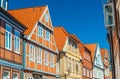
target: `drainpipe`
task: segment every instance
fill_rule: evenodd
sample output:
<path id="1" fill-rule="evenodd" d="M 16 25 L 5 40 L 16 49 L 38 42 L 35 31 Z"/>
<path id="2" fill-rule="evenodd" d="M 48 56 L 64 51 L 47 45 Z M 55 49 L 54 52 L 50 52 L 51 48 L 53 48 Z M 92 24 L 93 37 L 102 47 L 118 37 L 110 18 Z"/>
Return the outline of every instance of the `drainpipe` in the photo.
<path id="1" fill-rule="evenodd" d="M 26 60 L 25 62 L 26 52 L 25 51 L 26 47 L 25 40 L 23 40 L 23 47 L 22 45 L 23 49 L 22 62 L 22 67 L 23 65 L 22 74 L 22 79 L 24 79 L 24 74 L 25 64 Z"/>

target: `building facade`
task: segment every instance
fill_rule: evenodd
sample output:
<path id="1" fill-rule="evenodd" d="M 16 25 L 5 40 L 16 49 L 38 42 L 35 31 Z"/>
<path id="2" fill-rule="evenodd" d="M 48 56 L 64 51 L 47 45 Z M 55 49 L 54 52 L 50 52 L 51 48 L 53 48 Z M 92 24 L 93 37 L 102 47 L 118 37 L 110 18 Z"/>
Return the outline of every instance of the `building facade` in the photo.
<path id="1" fill-rule="evenodd" d="M 54 29 L 54 33 L 55 39 L 57 46 L 60 56 L 60 79 L 82 79 L 82 64 L 81 60 L 82 61 L 80 53 L 78 44 L 80 43 L 79 39 L 74 35 L 72 35 L 66 31 L 63 27 L 55 27 Z"/>
<path id="2" fill-rule="evenodd" d="M 1 5 L 0 10 L 0 79 L 21 79 L 22 69 L 23 69 L 22 65 L 23 51 L 22 53 L 23 49 L 22 47 L 23 45 L 23 32 L 25 31 L 26 27 L 23 25 L 17 20 L 6 11 L 7 9 L 7 2 L 8 4 L 7 0 L 0 0 L 0 4 L 1 2 L 0 7 Z"/>
<path id="3" fill-rule="evenodd" d="M 27 8 L 21 9 L 11 10 L 8 12 L 21 22 L 25 25 L 26 25 L 27 28 L 24 33 L 24 47 L 23 67 L 24 71 L 23 75 L 23 79 L 56 79 L 59 75 L 59 70 L 58 55 L 58 51 L 56 47 L 56 44 L 54 39 L 52 22 L 50 16 L 48 8 L 48 6 L 41 6 L 37 7 Z"/>
<path id="4" fill-rule="evenodd" d="M 101 49 L 100 50 L 102 57 L 102 59 L 104 67 L 104 79 L 109 79 L 109 61 L 108 50 L 103 48 Z"/>
<path id="5" fill-rule="evenodd" d="M 93 79 L 104 79 L 104 69 L 103 65 L 102 58 L 100 51 L 99 45 L 97 44 L 87 44 L 85 45 L 91 52 L 93 64 Z"/>
<path id="6" fill-rule="evenodd" d="M 120 7 L 120 1 L 118 0 L 106 0 L 106 3 L 104 5 L 104 13 L 105 17 L 104 15 L 105 19 L 105 26 L 108 31 L 108 34 L 107 35 L 110 46 L 111 57 L 112 61 L 112 73 L 113 79 L 119 79 L 120 77 L 119 72 L 120 74 L 120 18 L 119 20 L 120 14 L 120 10 L 119 5 Z"/>
<path id="7" fill-rule="evenodd" d="M 93 66 L 92 59 L 91 52 L 84 44 L 80 43 L 79 42 L 79 47 L 82 58 L 82 77 L 83 75 L 82 79 L 92 79 L 93 77 L 93 73 L 92 72 Z"/>

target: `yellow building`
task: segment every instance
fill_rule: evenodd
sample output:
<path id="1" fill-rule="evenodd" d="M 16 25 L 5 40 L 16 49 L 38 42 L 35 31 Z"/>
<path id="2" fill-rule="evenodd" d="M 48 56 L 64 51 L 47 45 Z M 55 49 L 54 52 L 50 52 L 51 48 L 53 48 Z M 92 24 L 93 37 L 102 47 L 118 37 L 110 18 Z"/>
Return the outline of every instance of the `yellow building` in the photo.
<path id="1" fill-rule="evenodd" d="M 82 64 L 81 60 L 82 62 L 81 56 L 79 50 L 78 43 L 80 43 L 79 39 L 74 35 L 73 34 L 69 34 L 63 27 L 55 27 L 54 29 L 54 33 L 56 44 L 60 54 L 60 78 L 63 79 L 82 79 Z"/>

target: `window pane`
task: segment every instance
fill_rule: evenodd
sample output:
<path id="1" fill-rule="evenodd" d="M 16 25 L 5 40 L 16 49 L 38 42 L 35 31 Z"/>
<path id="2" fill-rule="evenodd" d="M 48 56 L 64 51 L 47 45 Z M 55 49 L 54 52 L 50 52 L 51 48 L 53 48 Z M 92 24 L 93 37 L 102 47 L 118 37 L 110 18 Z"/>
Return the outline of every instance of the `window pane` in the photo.
<path id="1" fill-rule="evenodd" d="M 13 73 L 13 79 L 18 79 L 18 74 L 17 73 Z"/>
<path id="2" fill-rule="evenodd" d="M 5 29 L 10 32 L 12 32 L 12 29 L 10 25 L 6 24 L 5 25 Z"/>
<path id="3" fill-rule="evenodd" d="M 15 36 L 20 37 L 20 32 L 16 30 L 14 32 Z"/>
<path id="4" fill-rule="evenodd" d="M 5 33 L 5 39 L 6 37 L 5 41 L 7 49 L 8 47 L 8 32 Z"/>
<path id="5" fill-rule="evenodd" d="M 38 26 L 38 34 L 39 36 L 43 36 L 43 30 L 42 26 Z"/>
<path id="6" fill-rule="evenodd" d="M 5 71 L 3 73 L 3 79 L 10 79 L 10 75 L 9 72 Z"/>

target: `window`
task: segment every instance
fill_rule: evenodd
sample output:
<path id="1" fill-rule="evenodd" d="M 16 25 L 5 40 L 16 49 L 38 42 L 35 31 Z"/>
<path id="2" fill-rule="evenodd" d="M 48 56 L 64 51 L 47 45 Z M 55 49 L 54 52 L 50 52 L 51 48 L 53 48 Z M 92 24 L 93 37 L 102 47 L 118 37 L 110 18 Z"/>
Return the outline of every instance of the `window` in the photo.
<path id="1" fill-rule="evenodd" d="M 90 71 L 90 78 L 92 78 L 92 71 Z"/>
<path id="2" fill-rule="evenodd" d="M 56 73 L 59 73 L 59 62 L 57 62 L 56 65 Z"/>
<path id="3" fill-rule="evenodd" d="M 49 21 L 49 17 L 47 12 L 45 15 L 45 22 L 47 23 Z"/>
<path id="4" fill-rule="evenodd" d="M 50 54 L 50 66 L 53 67 L 54 67 L 54 55 L 52 54 Z"/>
<path id="5" fill-rule="evenodd" d="M 10 79 L 10 72 L 8 71 L 4 71 L 3 74 L 3 79 Z"/>
<path id="6" fill-rule="evenodd" d="M 27 77 L 27 79 L 35 79 L 32 77 Z"/>
<path id="7" fill-rule="evenodd" d="M 46 32 L 46 40 L 48 40 L 49 42 L 50 38 L 50 33 L 47 29 Z"/>
<path id="8" fill-rule="evenodd" d="M 16 30 L 14 32 L 14 51 L 17 53 L 21 52 L 20 51 L 20 32 Z"/>
<path id="9" fill-rule="evenodd" d="M 42 49 L 40 48 L 38 48 L 37 55 L 37 62 L 42 63 Z"/>
<path id="10" fill-rule="evenodd" d="M 42 26 L 38 26 L 38 36 L 43 37 L 43 27 Z"/>
<path id="11" fill-rule="evenodd" d="M 35 47 L 32 45 L 30 45 L 30 53 L 29 51 L 30 60 L 34 61 L 35 59 Z"/>
<path id="12" fill-rule="evenodd" d="M 45 65 L 48 65 L 48 52 L 46 51 L 43 53 L 45 54 L 44 57 L 44 61 Z"/>
<path id="13" fill-rule="evenodd" d="M 1 7 L 6 10 L 7 10 L 7 2 L 9 1 L 5 0 L 1 0 L 0 4 L 1 2 Z"/>
<path id="14" fill-rule="evenodd" d="M 18 73 L 13 73 L 13 79 L 18 79 Z"/>
<path id="15" fill-rule="evenodd" d="M 5 25 L 5 30 L 6 28 L 5 35 L 5 48 L 11 50 L 12 46 L 11 47 L 12 43 L 12 36 L 11 31 L 12 33 L 12 27 L 10 25 L 6 24 Z"/>
<path id="16" fill-rule="evenodd" d="M 89 70 L 87 68 L 87 77 L 89 77 Z"/>
<path id="17" fill-rule="evenodd" d="M 87 69 L 83 68 L 83 76 L 86 76 L 86 70 Z"/>

